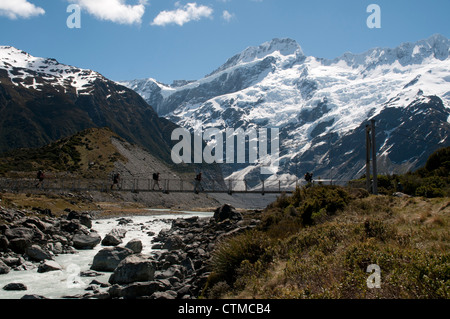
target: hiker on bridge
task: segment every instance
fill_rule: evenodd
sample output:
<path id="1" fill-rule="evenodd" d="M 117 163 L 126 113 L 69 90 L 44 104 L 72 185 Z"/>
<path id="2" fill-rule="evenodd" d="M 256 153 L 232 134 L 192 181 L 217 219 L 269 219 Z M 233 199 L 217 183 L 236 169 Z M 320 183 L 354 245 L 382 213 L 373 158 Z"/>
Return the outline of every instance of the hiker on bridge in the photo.
<path id="1" fill-rule="evenodd" d="M 194 190 L 195 194 L 198 194 L 200 189 L 200 191 L 204 191 L 204 190 L 201 184 L 202 178 L 202 173 L 199 173 L 195 178 L 195 185 Z"/>
<path id="2" fill-rule="evenodd" d="M 154 191 L 155 190 L 155 186 L 158 186 L 159 190 L 162 191 L 162 187 L 161 189 L 159 182 L 160 178 L 160 173 L 158 172 L 159 173 L 154 173 L 153 176 L 153 186 L 152 190 Z"/>
<path id="3" fill-rule="evenodd" d="M 111 186 L 111 190 L 115 187 L 113 186 L 118 186 L 120 179 L 120 173 L 116 173 L 118 174 L 114 174 L 113 177 L 113 182 Z"/>
<path id="4" fill-rule="evenodd" d="M 37 188 L 42 187 L 43 182 L 45 178 L 45 176 L 42 170 L 39 170 L 37 174 L 37 177 L 36 177 L 38 181 L 36 185 L 34 186 Z"/>
<path id="5" fill-rule="evenodd" d="M 311 173 L 307 172 L 305 175 L 305 177 L 304 177 L 307 183 L 310 184 L 312 183 L 313 179 L 313 173 Z"/>

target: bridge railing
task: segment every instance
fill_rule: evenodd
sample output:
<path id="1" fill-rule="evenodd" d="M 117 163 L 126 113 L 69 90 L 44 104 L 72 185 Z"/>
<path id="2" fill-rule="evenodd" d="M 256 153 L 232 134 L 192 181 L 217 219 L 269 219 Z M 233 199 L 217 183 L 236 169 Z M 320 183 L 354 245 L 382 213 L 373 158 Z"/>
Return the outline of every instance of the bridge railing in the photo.
<path id="1" fill-rule="evenodd" d="M 41 184 L 36 179 L 28 178 L 0 178 L 0 191 L 31 191 L 93 191 L 106 192 L 110 191 L 129 192 L 164 192 L 168 193 L 185 192 L 194 192 L 196 189 L 196 182 L 191 179 L 161 179 L 158 184 L 150 178 L 121 178 L 118 184 L 113 184 L 112 180 L 108 179 L 59 178 L 50 177 L 45 179 Z M 274 179 L 262 180 L 258 182 L 254 182 L 238 179 L 227 179 L 224 181 L 206 180 L 201 182 L 198 191 L 208 193 L 259 193 L 264 194 L 290 192 L 294 191 L 297 187 L 306 185 L 305 181 L 301 179 L 291 179 L 282 178 Z M 330 180 L 315 180 L 313 184 L 342 184 L 342 181 L 339 182 Z"/>

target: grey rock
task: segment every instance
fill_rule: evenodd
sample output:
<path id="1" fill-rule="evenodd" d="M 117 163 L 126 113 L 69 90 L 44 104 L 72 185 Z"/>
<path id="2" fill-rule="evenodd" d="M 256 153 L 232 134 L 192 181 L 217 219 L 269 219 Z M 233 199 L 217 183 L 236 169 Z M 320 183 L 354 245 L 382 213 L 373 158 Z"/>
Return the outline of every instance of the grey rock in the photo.
<path id="1" fill-rule="evenodd" d="M 91 269 L 97 271 L 113 272 L 117 267 L 120 263 L 123 260 L 127 257 L 133 254 L 133 251 L 127 248 L 121 247 L 115 247 L 113 248 L 105 248 L 99 251 L 94 257 Z"/>
<path id="2" fill-rule="evenodd" d="M 163 285 L 158 282 L 153 281 L 149 282 L 141 282 L 133 283 L 124 287 L 118 288 L 116 285 L 114 289 L 110 289 L 109 293 L 114 295 L 114 297 L 118 297 L 128 299 L 136 299 L 137 297 L 150 296 L 154 293 L 163 289 Z"/>
<path id="3" fill-rule="evenodd" d="M 101 273 L 91 270 L 88 270 L 80 272 L 80 277 L 97 277 L 102 275 Z"/>
<path id="4" fill-rule="evenodd" d="M 170 251 L 183 249 L 185 246 L 181 237 L 179 236 L 172 236 L 166 240 L 163 246 L 163 249 L 166 249 Z"/>
<path id="5" fill-rule="evenodd" d="M 121 244 L 122 242 L 123 241 L 119 238 L 111 234 L 106 234 L 101 243 L 103 247 L 104 246 L 117 246 Z"/>
<path id="6" fill-rule="evenodd" d="M 106 235 L 102 241 L 102 245 L 105 246 L 116 246 L 122 243 L 122 240 L 125 236 L 127 231 L 125 229 L 115 228 L 114 228 Z"/>
<path id="7" fill-rule="evenodd" d="M 9 245 L 9 241 L 6 236 L 2 235 L 0 235 L 0 251 L 5 251 L 7 250 Z"/>
<path id="8" fill-rule="evenodd" d="M 3 290 L 10 291 L 18 291 L 27 290 L 27 286 L 22 283 L 9 283 L 3 287 Z"/>
<path id="9" fill-rule="evenodd" d="M 145 282 L 154 280 L 154 272 L 155 274 L 154 262 L 151 258 L 140 255 L 133 255 L 124 259 L 118 266 L 114 271 L 109 280 L 110 284 L 128 284 L 136 282 Z"/>
<path id="10" fill-rule="evenodd" d="M 143 246 L 141 240 L 137 239 L 134 239 L 130 241 L 125 245 L 126 248 L 131 249 L 134 253 L 138 254 L 142 252 Z"/>
<path id="11" fill-rule="evenodd" d="M 5 264 L 1 259 L 0 262 L 0 275 L 9 273 L 10 271 L 10 267 Z"/>
<path id="12" fill-rule="evenodd" d="M 27 300 L 39 300 L 50 299 L 44 296 L 33 294 L 27 294 L 20 298 L 20 299 Z"/>
<path id="13" fill-rule="evenodd" d="M 37 273 L 43 273 L 47 272 L 54 271 L 62 270 L 62 267 L 56 262 L 52 260 L 46 260 L 40 264 L 37 271 L 39 272 Z"/>
<path id="14" fill-rule="evenodd" d="M 118 223 L 118 225 L 126 225 L 134 222 L 133 221 L 133 220 L 129 218 L 125 218 L 124 217 L 117 219 Z"/>
<path id="15" fill-rule="evenodd" d="M 235 208 L 229 205 L 226 204 L 221 207 L 215 210 L 213 219 L 214 218 L 217 222 L 221 222 L 226 220 L 227 219 L 236 220 L 234 221 L 239 221 L 243 219 L 242 215 L 238 212 L 237 212 Z"/>
<path id="16" fill-rule="evenodd" d="M 13 228 L 7 229 L 5 232 L 5 236 L 9 239 L 7 240 L 20 239 L 25 239 L 30 241 L 33 240 L 35 233 L 33 229 L 22 227 L 16 227 L 18 228 Z"/>
<path id="17" fill-rule="evenodd" d="M 62 254 L 64 251 L 63 244 L 60 242 L 57 242 L 53 243 L 49 243 L 47 248 L 55 254 Z"/>
<path id="18" fill-rule="evenodd" d="M 174 291 L 169 290 L 167 291 L 161 292 L 157 292 L 153 293 L 150 297 L 152 299 L 166 299 L 170 300 L 178 298 L 177 297 L 177 293 Z"/>
<path id="19" fill-rule="evenodd" d="M 70 233 L 74 233 L 79 230 L 82 225 L 81 225 L 79 220 L 77 219 L 75 220 L 61 220 L 60 225 L 60 229 L 63 231 Z"/>
<path id="20" fill-rule="evenodd" d="M 87 235 L 82 233 L 76 233 L 72 239 L 73 243 L 73 247 L 79 250 L 87 250 L 92 249 L 96 246 L 101 242 L 101 236 L 94 232 L 91 232 L 91 233 Z"/>
<path id="21" fill-rule="evenodd" d="M 53 259 L 50 253 L 47 252 L 37 245 L 33 245 L 31 246 L 26 248 L 26 255 L 31 259 L 39 262 L 45 260 L 49 260 Z"/>
<path id="22" fill-rule="evenodd" d="M 26 261 L 27 262 L 24 262 L 18 266 L 13 269 L 16 271 L 25 271 L 32 270 L 36 268 L 38 268 L 31 262 Z"/>
<path id="23" fill-rule="evenodd" d="M 96 285 L 101 287 L 104 288 L 110 287 L 111 285 L 107 283 L 104 283 L 94 279 L 94 281 L 93 279 L 90 283 L 90 285 Z"/>
<path id="24" fill-rule="evenodd" d="M 87 213 L 82 213 L 79 219 L 80 220 L 80 224 L 85 226 L 90 229 L 91 227 L 92 229 L 92 221 L 91 216 Z"/>

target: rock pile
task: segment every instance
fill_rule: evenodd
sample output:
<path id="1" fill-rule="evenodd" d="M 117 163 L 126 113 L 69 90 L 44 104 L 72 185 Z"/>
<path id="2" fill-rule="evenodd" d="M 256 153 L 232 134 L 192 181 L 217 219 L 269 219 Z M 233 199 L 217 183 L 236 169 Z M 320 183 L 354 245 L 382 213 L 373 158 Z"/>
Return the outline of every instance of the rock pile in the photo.
<path id="1" fill-rule="evenodd" d="M 91 230 L 92 224 L 90 213 L 80 213 L 73 211 L 67 210 L 67 216 L 57 218 L 52 214 L 50 210 L 39 210 L 37 209 L 32 212 L 20 210 L 1 209 L 0 210 L 0 275 L 9 273 L 12 269 L 17 270 L 26 270 L 38 267 L 38 272 L 44 272 L 62 269 L 54 260 L 54 256 L 61 254 L 74 253 L 76 249 L 93 249 L 100 241 L 100 236 L 95 232 Z"/>
<path id="2" fill-rule="evenodd" d="M 97 256 L 94 260 L 93 269 L 98 269 L 96 265 L 100 264 L 100 259 L 121 260 L 115 269 L 109 280 L 111 286 L 108 291 L 110 298 L 118 298 L 179 299 L 189 299 L 198 297 L 205 285 L 210 274 L 208 263 L 215 246 L 218 241 L 256 227 L 258 221 L 254 220 L 244 221 L 242 215 L 230 206 L 226 205 L 217 209 L 213 218 L 205 219 L 196 217 L 173 220 L 171 229 L 162 231 L 155 237 L 153 248 L 157 250 L 153 256 L 145 256 L 141 254 L 132 254 L 125 248 L 106 248 L 99 253 L 103 257 Z M 115 258 L 107 257 L 115 254 L 121 257 Z"/>
<path id="3" fill-rule="evenodd" d="M 8 273 L 12 269 L 32 269 L 37 267 L 39 272 L 54 271 L 62 268 L 52 259 L 56 254 L 73 253 L 77 249 L 91 249 L 101 243 L 104 247 L 95 256 L 92 262 L 91 270 L 81 273 L 80 277 L 95 277 L 101 272 L 111 273 L 108 284 L 92 280 L 84 295 L 66 296 L 67 298 L 128 299 L 189 299 L 199 297 L 210 275 L 209 262 L 216 244 L 222 240 L 254 228 L 258 225 L 258 220 L 244 220 L 242 215 L 229 205 L 224 205 L 216 210 L 213 218 L 202 218 L 196 217 L 173 220 L 170 230 L 162 230 L 152 241 L 152 256 L 142 254 L 142 241 L 135 239 L 123 245 L 122 240 L 125 236 L 125 230 L 118 228 L 113 229 L 102 241 L 99 235 L 91 230 L 92 222 L 89 214 L 69 211 L 66 217 L 55 218 L 48 210 L 45 215 L 40 212 L 39 216 L 31 216 L 26 212 L 14 210 L 0 210 L 0 275 Z M 119 226 L 129 224 L 133 221 L 122 217 L 119 221 Z M 23 298 L 35 299 L 43 296 L 27 295 Z"/>

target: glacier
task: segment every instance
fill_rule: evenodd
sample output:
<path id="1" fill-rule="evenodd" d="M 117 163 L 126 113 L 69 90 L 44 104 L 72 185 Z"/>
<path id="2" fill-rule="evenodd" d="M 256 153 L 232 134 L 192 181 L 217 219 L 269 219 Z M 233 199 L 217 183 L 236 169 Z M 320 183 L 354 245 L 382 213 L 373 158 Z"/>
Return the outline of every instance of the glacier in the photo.
<path id="1" fill-rule="evenodd" d="M 282 166 L 279 176 L 301 177 L 305 171 L 315 171 L 317 176 L 340 180 L 348 180 L 356 177 L 363 172 L 364 156 L 359 150 L 365 148 L 357 133 L 369 119 L 376 118 L 380 127 L 378 145 L 382 173 L 397 173 L 416 168 L 424 163 L 425 157 L 438 147 L 448 146 L 450 95 L 448 80 L 450 76 L 450 40 L 441 35 L 435 35 L 415 43 L 404 43 L 395 48 L 375 48 L 361 54 L 346 53 L 339 57 L 331 60 L 304 55 L 302 48 L 294 39 L 275 39 L 256 47 L 250 47 L 235 55 L 214 71 L 198 81 L 181 81 L 176 85 L 163 84 L 152 78 L 140 80 L 118 82 L 138 92 L 159 114 L 183 127 L 194 130 L 199 128 L 242 129 L 264 127 L 280 128 L 282 132 Z M 259 179 L 251 168 L 225 165 L 223 169 L 226 176 L 235 179 Z M 402 133 L 414 139 L 415 147 L 406 139 L 393 142 Z M 427 132 L 414 131 L 413 127 L 423 127 Z M 402 121 L 392 118 L 391 112 L 401 117 Z M 405 112 L 392 112 L 397 109 Z"/>

